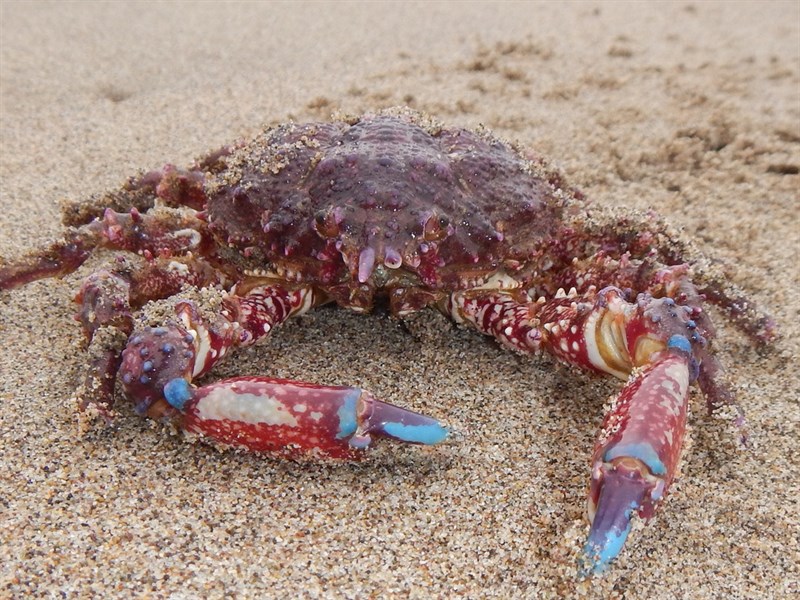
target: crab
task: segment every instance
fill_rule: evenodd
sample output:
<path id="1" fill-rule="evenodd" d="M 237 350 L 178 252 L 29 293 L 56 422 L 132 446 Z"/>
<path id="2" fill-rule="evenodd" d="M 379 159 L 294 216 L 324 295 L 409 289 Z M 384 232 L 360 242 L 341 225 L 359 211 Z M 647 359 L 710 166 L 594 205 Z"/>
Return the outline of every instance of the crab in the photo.
<path id="1" fill-rule="evenodd" d="M 393 109 L 359 117 L 267 128 L 249 141 L 222 148 L 185 169 L 171 165 L 133 177 L 118 190 L 64 208 L 65 239 L 0 267 L 0 291 L 75 271 L 97 247 L 123 251 L 85 279 L 76 297 L 79 321 L 88 341 L 86 375 L 74 394 L 83 427 L 113 419 L 116 382 L 139 413 L 221 446 L 282 455 L 359 459 L 375 437 L 416 444 L 436 444 L 447 437 L 449 431 L 435 419 L 383 402 L 364 389 L 259 377 L 235 377 L 198 386 L 192 383 L 235 349 L 256 343 L 290 318 L 328 302 L 363 313 L 382 303 L 398 318 L 430 306 L 521 354 L 536 355 L 546 352 L 565 364 L 624 381 L 605 418 L 592 455 L 588 502 L 589 533 L 579 568 L 586 575 L 601 573 L 621 551 L 635 514 L 647 520 L 661 503 L 678 471 L 691 385 L 699 387 L 710 411 L 729 406 L 744 437 L 744 419 L 712 350 L 714 330 L 705 305 L 713 302 L 758 345 L 776 338 L 775 322 L 756 307 L 686 239 L 653 214 L 594 207 L 542 159 L 486 132 L 446 128 L 430 117 L 407 109 Z"/>

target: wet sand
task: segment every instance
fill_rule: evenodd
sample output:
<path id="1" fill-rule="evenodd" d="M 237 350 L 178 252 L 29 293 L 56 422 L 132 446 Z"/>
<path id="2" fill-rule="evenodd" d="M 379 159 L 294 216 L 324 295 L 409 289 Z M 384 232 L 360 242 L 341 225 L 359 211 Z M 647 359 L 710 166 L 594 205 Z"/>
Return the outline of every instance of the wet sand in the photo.
<path id="1" fill-rule="evenodd" d="M 691 440 L 680 479 L 662 510 L 648 526 L 635 529 L 622 556 L 604 578 L 578 582 L 575 561 L 588 527 L 584 515 L 591 449 L 606 400 L 619 385 L 504 352 L 491 342 L 430 313 L 405 326 L 385 316 L 323 309 L 276 331 L 266 344 L 244 351 L 215 371 L 218 375 L 260 374 L 366 387 L 387 400 L 440 417 L 455 431 L 452 440 L 433 449 L 382 445 L 363 464 L 299 464 L 218 451 L 168 435 L 124 408 L 114 428 L 79 439 L 70 394 L 82 369 L 81 335 L 69 300 L 83 277 L 109 257 L 99 255 L 69 278 L 37 282 L 0 298 L 0 597 L 392 597 L 787 598 L 800 592 L 798 445 L 800 406 L 799 348 L 800 6 L 795 2 L 693 3 L 658 4 L 277 4 L 3 4 L 0 8 L 0 257 L 12 258 L 59 234 L 59 201 L 80 199 L 113 187 L 140 169 L 180 163 L 277 121 L 326 119 L 335 111 L 355 113 L 401 104 L 429 112 L 453 126 L 483 125 L 546 156 L 596 203 L 659 210 L 721 262 L 731 278 L 776 317 L 784 337 L 770 349 L 759 351 L 717 311 L 718 351 L 749 418 L 753 448 L 742 452 L 724 421 L 706 416 L 699 394 L 692 399 Z"/>

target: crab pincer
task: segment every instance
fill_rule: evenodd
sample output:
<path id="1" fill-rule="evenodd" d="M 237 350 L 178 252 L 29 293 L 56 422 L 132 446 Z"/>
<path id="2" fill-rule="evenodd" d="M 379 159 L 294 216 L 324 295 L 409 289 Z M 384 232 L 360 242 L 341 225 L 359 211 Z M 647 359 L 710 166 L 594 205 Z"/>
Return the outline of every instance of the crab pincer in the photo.
<path id="1" fill-rule="evenodd" d="M 356 387 L 326 386 L 280 379 L 257 377 L 240 377 L 220 381 L 198 388 L 193 387 L 183 378 L 172 379 L 164 388 L 164 396 L 168 404 L 179 412 L 176 419 L 185 431 L 202 436 L 222 445 L 258 452 L 275 452 L 291 456 L 310 454 L 329 458 L 358 459 L 368 447 L 374 437 L 386 437 L 411 444 L 434 444 L 446 439 L 448 431 L 434 419 L 375 399 L 369 392 Z"/>
<path id="2" fill-rule="evenodd" d="M 594 452 L 588 507 L 591 526 L 581 566 L 583 575 L 602 573 L 620 552 L 629 533 L 634 512 L 644 519 L 649 519 L 664 496 L 676 473 L 686 426 L 690 379 L 694 371 L 688 341 L 682 336 L 677 335 L 670 339 L 668 349 L 649 365 L 634 372 L 607 415 Z"/>

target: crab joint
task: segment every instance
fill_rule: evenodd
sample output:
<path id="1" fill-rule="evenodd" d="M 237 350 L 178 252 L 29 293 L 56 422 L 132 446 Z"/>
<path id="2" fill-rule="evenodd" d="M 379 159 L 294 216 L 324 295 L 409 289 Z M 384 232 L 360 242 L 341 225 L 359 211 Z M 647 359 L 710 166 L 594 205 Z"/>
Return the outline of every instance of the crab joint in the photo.
<path id="1" fill-rule="evenodd" d="M 310 453 L 333 458 L 358 458 L 375 437 L 387 437 L 403 442 L 417 444 L 434 444 L 446 439 L 447 430 L 434 419 L 375 399 L 371 394 L 358 388 L 337 386 L 324 386 L 288 380 L 252 377 L 227 379 L 197 389 L 181 378 L 170 381 L 164 388 L 164 396 L 171 406 L 182 413 L 182 426 L 186 430 L 225 445 L 261 452 L 276 452 L 293 456 Z"/>

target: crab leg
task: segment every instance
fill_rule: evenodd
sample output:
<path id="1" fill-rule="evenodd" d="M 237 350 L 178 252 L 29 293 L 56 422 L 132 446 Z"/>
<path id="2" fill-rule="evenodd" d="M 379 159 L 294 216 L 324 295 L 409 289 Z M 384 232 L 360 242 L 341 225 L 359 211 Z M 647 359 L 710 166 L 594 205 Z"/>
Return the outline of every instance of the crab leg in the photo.
<path id="1" fill-rule="evenodd" d="M 160 256 L 165 257 L 183 255 L 189 252 L 204 254 L 209 248 L 211 243 L 206 224 L 195 211 L 188 209 L 171 209 L 162 207 L 142 214 L 135 208 L 126 213 L 117 213 L 108 208 L 102 218 L 68 231 L 64 240 L 54 243 L 48 248 L 33 252 L 16 263 L 0 266 L 0 290 L 12 289 L 42 278 L 65 275 L 74 271 L 86 261 L 93 249 L 100 247 L 133 252 L 149 258 Z"/>
<path id="2" fill-rule="evenodd" d="M 434 444 L 446 438 L 447 431 L 433 419 L 380 401 L 360 388 L 321 385 L 268 378 L 233 378 L 196 388 L 191 381 L 207 372 L 233 348 L 254 343 L 292 316 L 298 315 L 326 300 L 309 287 L 287 287 L 268 280 L 241 283 L 237 291 L 245 295 L 223 294 L 213 297 L 180 300 L 169 309 L 175 316 L 159 327 L 146 326 L 133 333 L 123 354 L 120 376 L 126 394 L 135 402 L 137 411 L 153 418 L 166 418 L 193 435 L 197 434 L 221 445 L 295 455 L 309 452 L 336 458 L 357 458 L 375 436 L 389 437 L 407 443 Z M 163 313 L 165 307 L 149 305 L 145 310 Z"/>
<path id="3" fill-rule="evenodd" d="M 133 327 L 133 318 L 131 310 L 140 308 L 147 302 L 172 296 L 185 287 L 190 286 L 199 288 L 223 284 L 225 276 L 198 257 L 182 256 L 171 258 L 158 258 L 153 260 L 138 262 L 120 254 L 109 267 L 97 270 L 85 278 L 74 300 L 81 307 L 75 317 L 81 323 L 87 339 L 91 340 L 95 331 L 101 327 L 111 325 L 130 333 Z"/>
<path id="4" fill-rule="evenodd" d="M 573 251 L 562 257 L 567 261 L 575 260 L 575 249 L 587 242 L 593 247 L 602 246 L 606 251 L 599 254 L 590 254 L 586 262 L 594 271 L 606 258 L 615 263 L 604 276 L 594 277 L 594 281 L 608 281 L 621 288 L 627 287 L 620 279 L 624 271 L 638 270 L 640 275 L 645 275 L 657 263 L 686 271 L 688 264 L 692 265 L 693 283 L 706 300 L 722 308 L 741 330 L 759 344 L 771 343 L 779 336 L 776 321 L 763 311 L 739 288 L 727 280 L 723 272 L 704 256 L 689 238 L 685 238 L 652 212 L 621 215 L 612 210 L 594 207 L 589 218 L 581 217 L 560 234 L 564 247 L 572 247 Z M 578 282 L 569 283 L 570 274 L 578 275 L 581 270 L 568 265 L 566 270 L 559 273 L 559 287 L 579 286 Z M 620 259 L 617 264 L 613 257 Z"/>
<path id="5" fill-rule="evenodd" d="M 148 172 L 131 178 L 118 189 L 81 202 L 68 204 L 62 210 L 62 218 L 64 225 L 76 227 L 102 217 L 108 208 L 118 212 L 127 212 L 133 209 L 142 212 L 148 211 L 154 207 L 157 201 L 164 205 L 175 208 L 184 207 L 202 211 L 207 201 L 205 189 L 205 181 L 208 174 L 218 172 L 225 167 L 225 159 L 232 151 L 232 147 L 226 146 L 197 160 L 190 168 L 186 169 L 167 164 L 160 169 Z"/>
<path id="6" fill-rule="evenodd" d="M 126 182 L 119 190 L 94 197 L 90 201 L 66 205 L 62 212 L 63 223 L 70 227 L 63 240 L 30 254 L 14 264 L 0 266 L 0 290 L 12 289 L 39 279 L 71 273 L 81 266 L 96 247 L 126 250 L 149 256 L 179 255 L 191 251 L 203 254 L 212 247 L 205 222 L 199 217 L 206 204 L 205 180 L 208 174 L 224 169 L 225 159 L 232 150 L 226 146 L 200 159 L 189 169 L 182 169 L 169 164 L 158 170 L 145 173 Z"/>
<path id="7" fill-rule="evenodd" d="M 593 289 L 582 296 L 560 290 L 550 301 L 543 298 L 536 302 L 521 302 L 518 291 L 470 291 L 453 294 L 443 308 L 461 322 L 467 322 L 517 351 L 535 354 L 545 349 L 564 362 L 592 371 L 608 373 L 628 381 L 613 403 L 598 440 L 594 454 L 588 512 L 592 525 L 582 564 L 584 574 L 601 572 L 622 549 L 634 511 L 644 518 L 650 518 L 676 474 L 685 428 L 689 385 L 703 372 L 706 341 L 693 317 L 699 317 L 699 306 L 679 305 L 671 298 L 654 298 L 646 293 L 639 294 L 635 303 L 627 302 L 621 289 L 610 287 L 597 292 Z M 725 390 L 724 386 L 714 385 L 709 390 Z"/>

